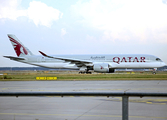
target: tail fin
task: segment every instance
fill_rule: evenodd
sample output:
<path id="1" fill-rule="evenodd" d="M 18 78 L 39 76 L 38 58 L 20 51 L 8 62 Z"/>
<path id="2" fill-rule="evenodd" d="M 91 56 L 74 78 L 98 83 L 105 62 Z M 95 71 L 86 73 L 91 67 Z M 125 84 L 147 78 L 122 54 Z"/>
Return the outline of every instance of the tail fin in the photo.
<path id="1" fill-rule="evenodd" d="M 18 57 L 22 57 L 28 55 L 33 55 L 31 51 L 22 44 L 15 35 L 9 34 L 8 35 L 9 39 L 11 42 L 16 53 Z"/>

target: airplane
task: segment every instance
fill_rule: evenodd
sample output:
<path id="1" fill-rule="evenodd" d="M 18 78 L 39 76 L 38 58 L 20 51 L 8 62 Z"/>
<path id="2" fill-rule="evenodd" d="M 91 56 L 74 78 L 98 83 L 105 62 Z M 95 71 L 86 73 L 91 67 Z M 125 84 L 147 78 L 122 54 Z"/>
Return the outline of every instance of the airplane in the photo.
<path id="1" fill-rule="evenodd" d="M 51 56 L 44 53 L 45 52 L 39 51 L 42 55 L 35 55 L 26 47 L 22 44 L 16 36 L 12 34 L 7 35 L 16 53 L 17 57 L 11 56 L 2 56 L 10 59 L 11 60 L 28 64 L 42 67 L 58 69 L 69 69 L 80 70 L 79 74 L 80 73 L 91 73 L 92 69 L 94 72 L 105 73 L 114 73 L 116 68 L 117 69 L 133 69 L 137 68 L 142 69 L 149 68 L 153 69 L 153 74 L 157 74 L 156 73 L 157 68 L 166 66 L 166 64 L 158 57 L 152 55 L 144 54 L 122 54 L 96 55 L 60 55 L 56 56 L 56 55 Z"/>

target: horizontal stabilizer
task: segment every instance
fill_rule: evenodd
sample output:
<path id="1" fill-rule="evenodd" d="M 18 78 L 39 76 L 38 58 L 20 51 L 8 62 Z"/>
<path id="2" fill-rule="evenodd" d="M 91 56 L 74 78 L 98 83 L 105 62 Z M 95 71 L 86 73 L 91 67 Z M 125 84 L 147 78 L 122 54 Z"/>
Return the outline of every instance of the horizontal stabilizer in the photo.
<path id="1" fill-rule="evenodd" d="M 17 60 L 15 61 L 21 60 L 25 60 L 25 58 L 18 57 L 8 56 L 4 56 L 2 57 L 10 58 L 12 60 Z"/>

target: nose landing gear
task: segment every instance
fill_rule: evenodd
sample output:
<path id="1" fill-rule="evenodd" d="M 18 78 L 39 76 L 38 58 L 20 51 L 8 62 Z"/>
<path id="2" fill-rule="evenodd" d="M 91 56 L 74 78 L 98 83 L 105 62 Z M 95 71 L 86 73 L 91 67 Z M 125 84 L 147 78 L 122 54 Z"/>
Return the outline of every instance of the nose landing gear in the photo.
<path id="1" fill-rule="evenodd" d="M 154 67 L 153 72 L 152 74 L 156 74 L 157 68 L 155 68 Z"/>

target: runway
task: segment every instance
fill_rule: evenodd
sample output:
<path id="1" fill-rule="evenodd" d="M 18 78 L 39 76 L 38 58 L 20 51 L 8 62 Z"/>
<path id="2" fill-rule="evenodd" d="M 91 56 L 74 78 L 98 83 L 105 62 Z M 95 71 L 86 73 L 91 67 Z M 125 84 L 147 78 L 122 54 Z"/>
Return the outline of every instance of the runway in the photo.
<path id="1" fill-rule="evenodd" d="M 27 120 L 31 119 L 32 120 L 44 120 L 48 119 L 63 120 L 93 120 L 91 119 L 99 120 L 103 119 L 108 120 L 122 120 L 122 106 L 121 97 L 71 97 L 52 97 L 48 96 L 46 97 L 0 97 L 0 120 L 23 120 L 21 119 Z M 23 82 L 19 81 L 7 82 L 0 82 L 0 91 L 3 92 L 22 92 L 33 91 L 37 92 L 44 91 L 50 91 L 59 92 L 64 91 L 91 92 L 96 91 L 94 92 L 100 91 L 105 92 L 116 92 L 120 91 L 121 92 L 125 91 L 138 92 L 167 92 L 167 81 L 156 80 L 158 81 L 27 81 Z M 135 98 L 129 98 L 129 120 L 138 120 L 142 119 L 147 120 L 167 120 L 167 98 Z"/>

